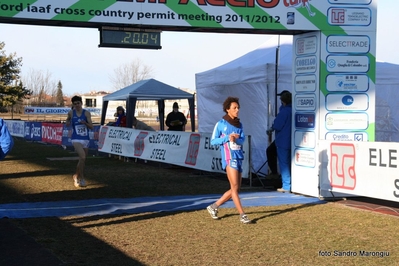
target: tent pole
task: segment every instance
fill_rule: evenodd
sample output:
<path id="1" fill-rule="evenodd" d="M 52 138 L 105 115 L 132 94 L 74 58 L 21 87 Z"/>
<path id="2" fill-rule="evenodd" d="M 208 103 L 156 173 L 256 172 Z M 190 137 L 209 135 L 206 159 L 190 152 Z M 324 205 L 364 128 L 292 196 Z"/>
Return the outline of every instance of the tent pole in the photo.
<path id="1" fill-rule="evenodd" d="M 190 112 L 191 124 L 191 132 L 195 132 L 196 125 L 195 124 L 195 97 L 196 93 L 194 91 L 193 97 L 192 99 L 188 99 Z"/>
<path id="2" fill-rule="evenodd" d="M 278 35 L 278 44 L 276 50 L 275 68 L 275 118 L 277 115 L 277 102 L 278 84 L 278 71 L 279 59 L 280 41 L 280 35 Z"/>

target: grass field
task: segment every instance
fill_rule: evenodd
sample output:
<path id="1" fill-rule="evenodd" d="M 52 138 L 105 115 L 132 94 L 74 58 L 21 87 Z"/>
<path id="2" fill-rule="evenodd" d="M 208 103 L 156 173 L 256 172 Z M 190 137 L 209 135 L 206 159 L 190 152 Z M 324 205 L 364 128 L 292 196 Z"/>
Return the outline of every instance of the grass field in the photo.
<path id="1" fill-rule="evenodd" d="M 65 217 L 12 219 L 11 222 L 24 230 L 46 248 L 50 250 L 67 265 L 399 265 L 399 237 L 397 217 L 346 207 L 337 203 L 331 202 L 326 204 L 308 205 L 285 205 L 270 207 L 245 207 L 246 213 L 257 223 L 246 225 L 240 224 L 236 210 L 231 208 L 221 208 L 222 219 L 217 221 L 212 220 L 206 210 L 175 212 L 165 212 L 79 217 Z M 153 163 L 125 162 L 105 156 L 90 156 L 87 161 L 86 174 L 89 187 L 78 189 L 74 188 L 71 176 L 76 165 L 74 160 L 50 160 L 46 159 L 77 156 L 70 151 L 55 146 L 32 143 L 17 139 L 13 151 L 0 165 L 0 203 L 78 200 L 105 198 L 129 198 L 147 196 L 222 194 L 229 186 L 225 176 L 200 175 L 195 170 Z M 244 187 L 248 191 L 261 189 Z M 360 252 L 375 252 L 372 256 L 361 256 L 372 254 Z"/>

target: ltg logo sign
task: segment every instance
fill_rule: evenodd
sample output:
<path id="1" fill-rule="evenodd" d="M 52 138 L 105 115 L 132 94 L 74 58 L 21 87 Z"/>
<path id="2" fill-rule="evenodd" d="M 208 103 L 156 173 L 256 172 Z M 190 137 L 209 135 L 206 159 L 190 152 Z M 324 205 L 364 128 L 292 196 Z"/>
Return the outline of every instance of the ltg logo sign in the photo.
<path id="1" fill-rule="evenodd" d="M 335 188 L 339 188 L 351 190 L 354 190 L 356 186 L 356 178 L 355 165 L 356 157 L 355 148 L 353 144 L 341 143 L 330 143 L 330 159 L 331 157 L 330 166 L 330 181 L 331 187 Z"/>

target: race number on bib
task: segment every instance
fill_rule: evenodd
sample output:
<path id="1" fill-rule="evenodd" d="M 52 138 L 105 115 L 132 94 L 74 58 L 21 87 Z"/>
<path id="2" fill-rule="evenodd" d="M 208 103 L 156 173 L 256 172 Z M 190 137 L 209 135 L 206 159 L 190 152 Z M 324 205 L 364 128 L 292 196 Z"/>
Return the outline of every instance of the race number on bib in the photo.
<path id="1" fill-rule="evenodd" d="M 241 145 L 239 145 L 233 142 L 229 142 L 230 144 L 230 149 L 233 150 L 240 150 L 241 149 Z"/>
<path id="2" fill-rule="evenodd" d="M 86 126 L 84 125 L 76 125 L 75 130 L 76 128 L 76 134 L 80 136 L 86 136 L 88 135 L 88 131 Z"/>

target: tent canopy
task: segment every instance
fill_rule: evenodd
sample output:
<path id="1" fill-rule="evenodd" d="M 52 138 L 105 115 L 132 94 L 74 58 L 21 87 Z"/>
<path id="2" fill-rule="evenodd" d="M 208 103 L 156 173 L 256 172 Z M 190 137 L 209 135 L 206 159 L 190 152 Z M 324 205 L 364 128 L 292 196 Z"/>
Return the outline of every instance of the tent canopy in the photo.
<path id="1" fill-rule="evenodd" d="M 101 124 L 104 125 L 106 113 L 109 101 L 126 101 L 127 127 L 132 127 L 132 118 L 134 115 L 137 100 L 143 101 L 144 100 L 152 100 L 158 102 L 158 109 L 160 125 L 160 129 L 164 131 L 164 119 L 165 115 L 164 111 L 165 105 L 164 100 L 181 99 L 187 99 L 189 104 L 190 114 L 193 114 L 195 106 L 194 99 L 194 94 L 189 93 L 177 88 L 153 79 L 148 79 L 146 80 L 142 80 L 119 90 L 113 93 L 103 97 L 103 104 L 101 120 Z M 195 116 L 191 115 L 191 130 L 195 132 Z"/>
<path id="2" fill-rule="evenodd" d="M 275 72 L 274 74 L 274 69 L 276 62 L 276 49 L 278 44 L 278 40 L 274 38 L 271 39 L 256 49 L 236 59 L 225 64 L 201 73 L 196 73 L 196 86 L 197 90 L 205 87 L 209 85 L 230 85 L 248 83 L 259 83 L 274 82 Z M 292 36 L 282 36 L 279 49 L 279 75 L 291 74 L 292 54 Z"/>
<path id="3" fill-rule="evenodd" d="M 268 138 L 266 131 L 272 124 L 274 117 L 276 101 L 276 88 L 280 93 L 283 89 L 291 91 L 292 83 L 291 79 L 292 51 L 292 36 L 282 36 L 280 41 L 276 38 L 272 38 L 257 49 L 219 67 L 200 73 L 196 74 L 197 105 L 199 132 L 212 132 L 215 124 L 225 114 L 222 108 L 223 101 L 229 96 L 239 97 L 240 103 L 240 118 L 243 124 L 246 135 L 251 135 L 251 153 L 252 163 L 256 169 L 262 165 L 265 160 L 266 156 L 265 152 L 268 145 Z M 276 59 L 277 49 L 279 42 L 279 65 L 277 73 L 276 70 Z M 276 87 L 276 72 L 278 82 Z"/>
<path id="4" fill-rule="evenodd" d="M 292 59 L 293 53 L 292 36 L 281 36 L 280 43 L 276 37 L 272 38 L 255 50 L 221 66 L 201 73 L 196 74 L 198 124 L 199 132 L 212 132 L 215 124 L 223 116 L 222 103 L 229 96 L 239 97 L 240 101 L 240 118 L 243 123 L 246 135 L 251 135 L 251 153 L 252 163 L 256 171 L 266 160 L 265 150 L 269 144 L 266 132 L 273 122 L 276 114 L 276 87 L 278 92 L 285 90 L 292 91 Z M 399 65 L 377 62 L 376 67 L 376 141 L 399 141 L 399 112 L 396 95 L 399 89 Z M 277 72 L 275 71 L 277 50 L 279 42 L 279 63 Z M 275 81 L 277 79 L 277 87 Z"/>

